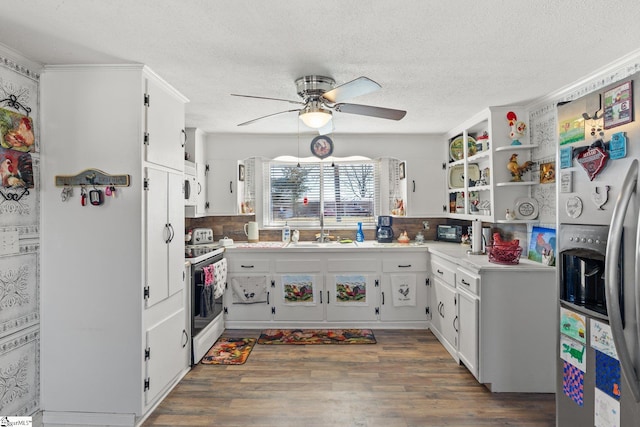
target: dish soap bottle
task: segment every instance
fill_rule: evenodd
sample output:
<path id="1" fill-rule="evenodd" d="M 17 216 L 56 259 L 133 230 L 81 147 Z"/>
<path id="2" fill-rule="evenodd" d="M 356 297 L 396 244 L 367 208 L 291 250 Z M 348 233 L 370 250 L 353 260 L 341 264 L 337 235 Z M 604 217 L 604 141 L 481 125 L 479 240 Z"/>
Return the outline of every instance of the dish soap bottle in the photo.
<path id="1" fill-rule="evenodd" d="M 357 225 L 356 242 L 364 242 L 364 233 L 362 227 L 362 222 L 358 222 Z"/>
<path id="2" fill-rule="evenodd" d="M 288 223 L 285 222 L 285 225 L 282 230 L 282 240 L 284 243 L 288 243 L 290 241 L 291 231 L 290 226 L 289 228 Z"/>

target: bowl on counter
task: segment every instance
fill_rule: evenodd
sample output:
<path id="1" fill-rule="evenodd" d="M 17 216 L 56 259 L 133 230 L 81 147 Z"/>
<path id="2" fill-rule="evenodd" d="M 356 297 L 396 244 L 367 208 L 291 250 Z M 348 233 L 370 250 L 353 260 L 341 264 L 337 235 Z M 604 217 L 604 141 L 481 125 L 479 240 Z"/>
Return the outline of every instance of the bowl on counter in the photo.
<path id="1" fill-rule="evenodd" d="M 487 245 L 486 248 L 488 254 L 489 262 L 508 265 L 515 265 L 519 264 L 519 260 L 523 250 L 522 247 L 514 245 Z"/>

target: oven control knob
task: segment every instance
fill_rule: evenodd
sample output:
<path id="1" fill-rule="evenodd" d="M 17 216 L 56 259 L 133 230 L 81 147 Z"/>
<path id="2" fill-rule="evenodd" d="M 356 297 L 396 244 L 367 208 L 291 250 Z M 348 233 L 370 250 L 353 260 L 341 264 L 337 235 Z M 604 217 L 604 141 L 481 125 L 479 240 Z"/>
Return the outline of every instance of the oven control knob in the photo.
<path id="1" fill-rule="evenodd" d="M 573 241 L 575 239 L 573 237 L 569 237 L 569 241 Z"/>
<path id="2" fill-rule="evenodd" d="M 586 238 L 582 238 L 581 240 L 583 243 L 586 242 Z"/>
<path id="3" fill-rule="evenodd" d="M 596 239 L 595 242 L 597 245 L 601 243 L 599 239 Z"/>
<path id="4" fill-rule="evenodd" d="M 589 242 L 587 243 L 591 243 L 589 244 L 593 243 L 593 239 L 591 238 L 590 237 L 587 241 Z"/>

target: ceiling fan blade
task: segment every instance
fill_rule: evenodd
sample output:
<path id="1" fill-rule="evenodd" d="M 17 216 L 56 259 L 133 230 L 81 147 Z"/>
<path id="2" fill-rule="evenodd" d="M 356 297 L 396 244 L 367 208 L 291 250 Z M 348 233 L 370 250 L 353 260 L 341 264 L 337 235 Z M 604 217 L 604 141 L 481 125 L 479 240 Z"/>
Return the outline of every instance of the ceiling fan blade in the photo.
<path id="1" fill-rule="evenodd" d="M 367 77 L 362 76 L 358 78 L 336 87 L 331 90 L 324 93 L 322 97 L 332 103 L 336 103 L 373 92 L 382 88 L 380 85 Z"/>
<path id="2" fill-rule="evenodd" d="M 406 111 L 365 105 L 343 103 L 334 105 L 335 111 L 351 114 L 361 115 L 394 120 L 401 120 L 406 115 Z"/>
<path id="3" fill-rule="evenodd" d="M 291 112 L 298 112 L 301 110 L 295 109 L 291 109 L 293 110 L 288 110 L 275 113 L 267 115 L 245 122 L 239 124 L 236 126 L 245 126 L 253 123 L 262 119 L 281 114 Z"/>
<path id="4" fill-rule="evenodd" d="M 243 97 L 259 99 L 270 100 L 280 101 L 301 105 L 305 105 L 305 103 L 303 102 L 291 100 L 277 98 L 265 97 L 248 95 L 236 94 L 231 94 L 231 96 Z"/>

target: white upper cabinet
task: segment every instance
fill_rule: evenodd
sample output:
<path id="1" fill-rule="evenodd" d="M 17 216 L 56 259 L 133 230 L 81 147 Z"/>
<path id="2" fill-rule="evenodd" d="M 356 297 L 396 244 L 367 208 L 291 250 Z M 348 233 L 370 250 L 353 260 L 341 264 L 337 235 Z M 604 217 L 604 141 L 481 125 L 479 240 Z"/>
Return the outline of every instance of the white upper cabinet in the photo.
<path id="1" fill-rule="evenodd" d="M 146 148 L 146 161 L 179 170 L 184 170 L 184 149 L 186 138 L 184 126 L 184 101 L 176 97 L 175 91 L 156 80 L 147 78 L 145 82 L 145 94 L 144 98 L 145 114 L 145 130 L 144 137 Z"/>

